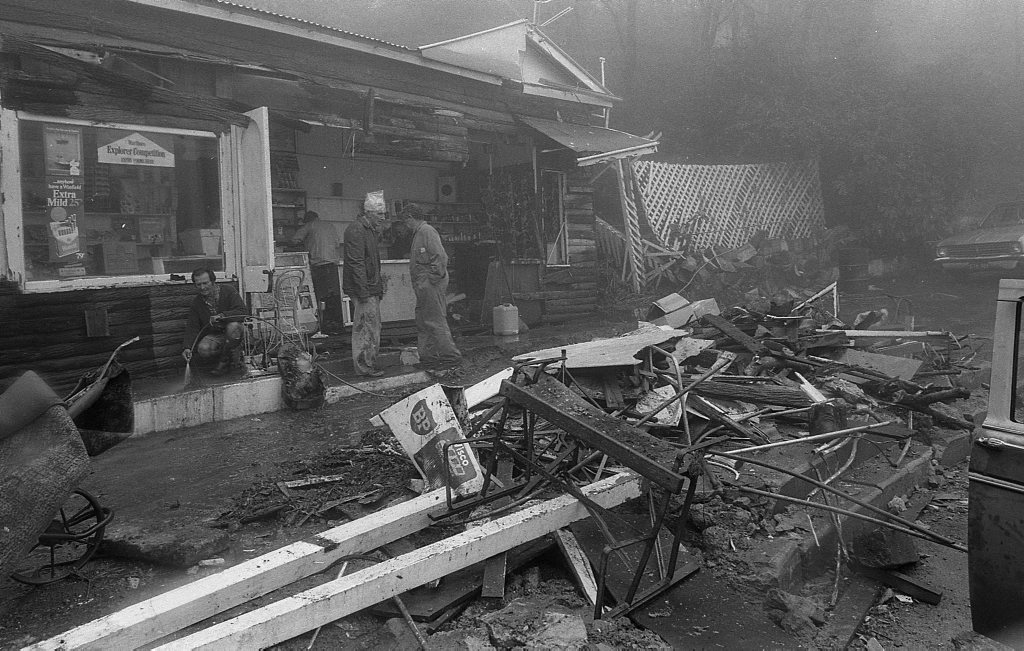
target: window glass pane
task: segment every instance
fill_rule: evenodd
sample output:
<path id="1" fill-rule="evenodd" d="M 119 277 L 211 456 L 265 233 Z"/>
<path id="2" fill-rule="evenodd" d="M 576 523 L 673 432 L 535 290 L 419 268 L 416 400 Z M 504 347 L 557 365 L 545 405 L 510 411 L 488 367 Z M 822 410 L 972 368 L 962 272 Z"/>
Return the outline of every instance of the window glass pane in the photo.
<path id="1" fill-rule="evenodd" d="M 217 142 L 215 138 L 161 133 L 157 131 L 116 129 L 22 120 L 20 124 L 26 274 L 29 281 L 150 274 L 187 273 L 199 265 L 223 271 L 223 255 Z"/>
<path id="2" fill-rule="evenodd" d="M 1013 342 L 1001 341 L 998 337 L 993 343 L 993 356 L 1006 355 L 1012 356 L 1015 360 L 1012 383 L 1014 389 L 1011 393 L 1010 397 L 1011 420 L 1018 422 L 1024 422 L 1024 350 L 1021 345 L 1024 334 L 1024 319 L 1022 319 L 1022 303 L 1018 302 L 1015 308 L 1015 325 L 1016 337 Z M 997 334 L 1002 330 L 1001 326 L 997 321 L 996 328 Z"/>
<path id="3" fill-rule="evenodd" d="M 1004 206 L 998 206 L 992 210 L 986 219 L 984 225 L 988 227 L 997 226 L 1002 226 L 1015 225 L 1019 223 L 1017 208 L 1015 205 L 1008 205 Z"/>

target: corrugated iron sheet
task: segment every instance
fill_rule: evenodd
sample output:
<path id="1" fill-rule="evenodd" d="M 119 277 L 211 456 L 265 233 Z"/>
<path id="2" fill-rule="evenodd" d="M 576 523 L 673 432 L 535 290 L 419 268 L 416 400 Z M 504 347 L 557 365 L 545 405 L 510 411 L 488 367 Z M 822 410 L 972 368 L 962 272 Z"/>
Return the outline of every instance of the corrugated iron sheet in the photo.
<path id="1" fill-rule="evenodd" d="M 628 133 L 602 127 L 575 124 L 522 116 L 517 116 L 520 121 L 579 154 L 605 154 L 621 152 L 623 157 L 655 152 L 659 142 Z"/>

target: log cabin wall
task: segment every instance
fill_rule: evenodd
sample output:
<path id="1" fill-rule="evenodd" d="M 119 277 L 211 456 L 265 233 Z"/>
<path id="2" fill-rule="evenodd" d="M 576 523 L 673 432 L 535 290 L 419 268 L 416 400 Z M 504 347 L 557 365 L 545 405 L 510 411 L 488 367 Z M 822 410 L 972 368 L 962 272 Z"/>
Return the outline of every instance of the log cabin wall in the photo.
<path id="1" fill-rule="evenodd" d="M 101 367 L 117 346 L 137 335 L 141 340 L 122 350 L 118 358 L 134 377 L 145 377 L 183 367 L 182 340 L 189 305 L 196 292 L 191 283 L 179 285 L 129 287 L 36 294 L 0 294 L 0 381 L 0 387 L 30 369 L 36 371 L 59 393 L 72 389 L 81 373 Z"/>
<path id="2" fill-rule="evenodd" d="M 593 199 L 594 190 L 589 179 L 593 171 L 589 168 L 577 168 L 568 175 L 562 199 L 567 223 L 569 262 L 569 267 L 550 267 L 544 270 L 540 295 L 544 300 L 543 323 L 559 323 L 593 314 L 597 309 L 599 294 L 594 204 Z"/>

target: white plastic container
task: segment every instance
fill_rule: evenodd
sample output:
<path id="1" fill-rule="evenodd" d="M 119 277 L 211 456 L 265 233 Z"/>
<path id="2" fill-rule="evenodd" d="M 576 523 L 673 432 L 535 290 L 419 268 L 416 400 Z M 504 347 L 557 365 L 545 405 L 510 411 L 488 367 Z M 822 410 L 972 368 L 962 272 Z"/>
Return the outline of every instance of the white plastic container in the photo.
<path id="1" fill-rule="evenodd" d="M 515 305 L 507 304 L 494 306 L 492 313 L 493 327 L 494 334 L 506 336 L 519 334 L 519 314 L 518 309 Z"/>

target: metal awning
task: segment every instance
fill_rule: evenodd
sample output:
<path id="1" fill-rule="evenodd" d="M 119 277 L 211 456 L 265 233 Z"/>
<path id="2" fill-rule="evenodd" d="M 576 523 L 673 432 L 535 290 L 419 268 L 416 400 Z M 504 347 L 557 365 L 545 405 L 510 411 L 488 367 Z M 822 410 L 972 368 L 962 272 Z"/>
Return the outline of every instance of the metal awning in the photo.
<path id="1" fill-rule="evenodd" d="M 657 152 L 658 141 L 611 129 L 602 127 L 575 124 L 522 116 L 516 116 L 520 121 L 562 145 L 583 156 L 577 156 L 577 165 L 586 166 L 623 158 L 630 158 Z"/>

